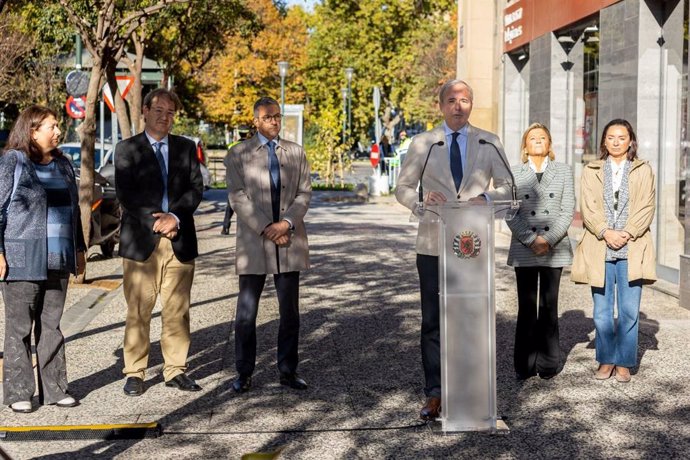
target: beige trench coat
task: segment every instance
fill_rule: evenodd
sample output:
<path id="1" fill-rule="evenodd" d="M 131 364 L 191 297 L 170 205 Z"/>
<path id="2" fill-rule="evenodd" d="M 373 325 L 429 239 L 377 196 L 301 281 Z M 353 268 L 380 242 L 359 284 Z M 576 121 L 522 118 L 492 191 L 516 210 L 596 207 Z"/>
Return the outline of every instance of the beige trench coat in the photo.
<path id="1" fill-rule="evenodd" d="M 431 147 L 435 143 L 446 140 L 443 125 L 434 129 L 415 136 L 409 148 L 397 182 L 395 194 L 397 201 L 404 206 L 415 212 L 418 205 L 418 185 L 430 147 L 429 159 L 422 179 L 425 192 L 435 191 L 442 192 L 449 201 L 465 201 L 485 193 L 494 201 L 511 199 L 511 182 L 510 173 L 498 155 L 505 159 L 505 153 L 501 144 L 496 135 L 470 125 L 467 130 L 466 161 L 463 178 L 458 192 L 456 191 L 450 166 L 449 145 Z M 438 224 L 425 221 L 419 222 L 416 250 L 418 254 L 438 256 Z M 478 143 L 482 139 L 495 145 L 497 151 L 488 143 Z"/>
<path id="2" fill-rule="evenodd" d="M 281 193 L 280 198 L 280 219 L 287 219 L 295 226 L 289 244 L 279 247 L 280 268 L 276 260 L 276 245 L 261 235 L 265 228 L 273 222 L 270 185 L 270 178 L 267 146 L 262 146 L 256 134 L 251 139 L 233 146 L 226 157 L 228 190 L 230 203 L 238 218 L 235 267 L 237 274 L 272 274 L 303 270 L 309 268 L 309 253 L 307 236 L 304 219 L 309 207 L 311 196 L 310 168 L 303 148 L 297 144 L 283 139 L 279 140 L 276 149 L 276 154 L 280 162 Z"/>
<path id="3" fill-rule="evenodd" d="M 576 249 L 572 269 L 571 280 L 577 283 L 587 283 L 594 287 L 604 287 L 605 273 L 606 243 L 601 234 L 608 226 L 605 216 L 603 194 L 603 171 L 604 159 L 588 163 L 583 169 L 581 180 L 581 212 L 585 229 Z M 628 281 L 641 280 L 647 284 L 656 281 L 656 261 L 650 228 L 655 212 L 655 191 L 653 171 L 647 162 L 636 159 L 632 163 L 629 175 L 629 216 L 624 230 L 633 236 L 628 243 Z"/>

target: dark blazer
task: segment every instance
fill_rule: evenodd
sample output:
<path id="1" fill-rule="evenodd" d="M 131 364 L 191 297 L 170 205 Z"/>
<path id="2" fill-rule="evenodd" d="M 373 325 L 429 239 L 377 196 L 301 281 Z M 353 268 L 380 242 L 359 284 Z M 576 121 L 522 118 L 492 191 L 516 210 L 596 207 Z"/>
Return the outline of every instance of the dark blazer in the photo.
<path id="1" fill-rule="evenodd" d="M 119 256 L 138 261 L 144 261 L 151 255 L 161 236 L 154 233 L 152 229 L 155 219 L 152 214 L 161 211 L 163 185 L 161 172 L 152 147 L 143 132 L 117 144 L 115 152 L 115 171 L 116 193 L 122 207 L 121 230 L 119 249 Z M 201 201 L 203 192 L 203 183 L 194 142 L 186 138 L 174 135 L 168 135 L 168 151 L 169 155 L 168 176 L 168 191 L 169 211 L 180 219 L 180 227 L 172 245 L 176 256 L 182 262 L 190 261 L 199 255 L 193 215 Z"/>

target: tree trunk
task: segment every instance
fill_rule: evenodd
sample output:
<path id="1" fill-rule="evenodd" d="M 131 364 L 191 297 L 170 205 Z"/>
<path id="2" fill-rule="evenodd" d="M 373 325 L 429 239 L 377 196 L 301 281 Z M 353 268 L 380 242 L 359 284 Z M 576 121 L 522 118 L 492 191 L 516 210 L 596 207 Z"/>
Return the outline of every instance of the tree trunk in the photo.
<path id="1" fill-rule="evenodd" d="M 115 71 L 117 62 L 113 62 L 105 67 L 105 71 L 108 84 L 110 88 L 116 115 L 118 120 L 120 133 L 122 134 L 122 140 L 131 137 L 131 126 L 125 102 L 121 96 L 117 83 Z M 113 146 L 117 143 L 117 139 L 113 138 L 112 141 Z"/>
<path id="2" fill-rule="evenodd" d="M 340 184 L 342 188 L 344 185 L 344 176 L 343 157 L 343 153 L 342 151 L 338 153 L 338 164 L 339 168 Z"/>
<path id="3" fill-rule="evenodd" d="M 133 135 L 140 133 L 144 130 L 144 120 L 142 112 L 142 102 L 143 98 L 142 96 L 143 86 L 141 78 L 141 69 L 138 74 L 134 74 L 135 79 L 133 85 L 128 94 L 128 99 L 133 129 L 134 130 Z"/>
<path id="4" fill-rule="evenodd" d="M 334 175 L 333 158 L 333 150 L 329 148 L 326 179 L 326 184 L 329 185 L 333 185 L 334 183 L 334 179 L 335 173 Z"/>
<path id="5" fill-rule="evenodd" d="M 82 227 L 86 244 L 88 249 L 91 232 L 91 216 L 94 191 L 94 152 L 96 137 L 96 111 L 99 93 L 102 83 L 102 62 L 98 57 L 93 57 L 93 66 L 91 70 L 86 102 L 86 111 L 81 131 L 81 157 L 79 191 L 79 205 L 81 213 Z M 83 283 L 86 278 L 86 268 L 84 274 L 76 278 L 78 283 Z"/>
<path id="6" fill-rule="evenodd" d="M 133 129 L 133 134 L 138 134 L 144 130 L 144 122 L 142 114 L 142 94 L 143 86 L 141 77 L 144 57 L 144 52 L 145 48 L 143 42 L 145 38 L 143 30 L 132 34 L 131 40 L 134 44 L 136 60 L 133 63 L 130 58 L 125 57 L 124 59 L 134 79 L 132 87 L 128 93 L 126 99 L 129 105 L 129 111 Z"/>

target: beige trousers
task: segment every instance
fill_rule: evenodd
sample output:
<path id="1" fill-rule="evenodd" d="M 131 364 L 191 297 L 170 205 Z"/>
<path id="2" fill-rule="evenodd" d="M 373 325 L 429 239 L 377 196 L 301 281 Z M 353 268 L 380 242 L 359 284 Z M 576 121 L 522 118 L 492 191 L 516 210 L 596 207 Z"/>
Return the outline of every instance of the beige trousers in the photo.
<path id="1" fill-rule="evenodd" d="M 161 316 L 162 320 L 161 346 L 164 362 L 163 375 L 166 382 L 185 371 L 187 367 L 187 358 L 190 342 L 190 325 L 189 318 L 190 296 L 195 266 L 194 260 L 182 263 L 174 256 L 171 240 L 162 237 L 159 243 L 149 258 L 142 262 L 123 258 L 123 289 L 128 308 L 125 331 L 124 346 L 124 356 L 125 366 L 122 372 L 129 377 L 139 377 L 144 379 L 150 348 L 150 323 L 157 296 L 160 295 L 162 306 Z"/>

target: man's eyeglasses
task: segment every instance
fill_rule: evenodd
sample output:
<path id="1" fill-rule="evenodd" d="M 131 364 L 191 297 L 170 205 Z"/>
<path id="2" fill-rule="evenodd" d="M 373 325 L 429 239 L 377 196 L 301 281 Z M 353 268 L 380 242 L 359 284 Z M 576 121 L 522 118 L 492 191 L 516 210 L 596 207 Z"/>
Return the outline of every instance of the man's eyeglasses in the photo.
<path id="1" fill-rule="evenodd" d="M 614 192 L 614 200 L 613 207 L 614 211 L 618 211 L 619 192 L 618 190 Z"/>
<path id="2" fill-rule="evenodd" d="M 276 122 L 280 122 L 282 118 L 282 114 L 279 113 L 272 116 L 268 115 L 261 117 L 261 120 L 266 123 L 270 122 L 272 120 Z"/>

